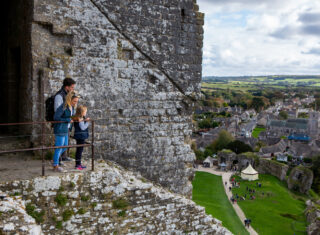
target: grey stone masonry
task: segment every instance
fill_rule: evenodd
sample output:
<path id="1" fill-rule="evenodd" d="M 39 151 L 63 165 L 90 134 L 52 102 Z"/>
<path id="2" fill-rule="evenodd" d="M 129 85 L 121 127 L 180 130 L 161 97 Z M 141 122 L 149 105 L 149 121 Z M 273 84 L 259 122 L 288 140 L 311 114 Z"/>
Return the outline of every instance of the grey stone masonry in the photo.
<path id="1" fill-rule="evenodd" d="M 95 172 L 88 172 L 68 173 L 57 176 L 38 177 L 31 180 L 14 181 L 0 184 L 0 196 L 5 197 L 0 200 L 0 234 L 7 234 L 110 234 L 187 234 L 192 235 L 203 234 L 232 235 L 229 231 L 222 226 L 221 222 L 207 215 L 204 208 L 197 205 L 192 201 L 181 195 L 173 193 L 148 181 L 136 173 L 126 171 L 117 165 L 110 163 L 98 162 Z M 27 213 L 33 217 L 28 216 Z"/>
<path id="2" fill-rule="evenodd" d="M 96 147 L 97 155 L 117 162 L 124 166 L 138 171 L 147 178 L 163 185 L 174 191 L 190 196 L 192 187 L 190 182 L 194 175 L 192 164 L 195 157 L 189 145 L 192 128 L 192 106 L 200 90 L 203 32 L 203 14 L 198 11 L 198 6 L 194 0 L 160 0 L 156 1 L 142 0 L 63 0 L 59 1 L 47 0 L 34 0 L 33 22 L 31 29 L 34 90 L 39 86 L 38 81 L 44 82 L 45 99 L 53 94 L 60 88 L 62 80 L 66 77 L 73 77 L 77 83 L 76 89 L 82 97 L 80 103 L 88 106 L 88 116 L 96 120 Z M 39 108 L 36 102 L 39 98 L 34 91 L 33 119 L 40 117 Z"/>

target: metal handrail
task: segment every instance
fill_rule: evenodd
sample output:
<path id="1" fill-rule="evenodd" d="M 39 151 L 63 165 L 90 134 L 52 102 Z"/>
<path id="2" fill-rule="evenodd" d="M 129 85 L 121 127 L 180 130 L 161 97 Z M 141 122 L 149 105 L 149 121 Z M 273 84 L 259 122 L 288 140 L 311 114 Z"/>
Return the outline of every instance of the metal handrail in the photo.
<path id="1" fill-rule="evenodd" d="M 70 122 L 60 121 L 43 121 L 29 122 L 9 123 L 0 123 L 0 126 L 5 126 L 24 125 L 28 125 L 41 124 L 41 147 L 28 148 L 24 149 L 17 149 L 1 151 L 0 150 L 0 154 L 9 153 L 21 152 L 30 151 L 34 151 L 41 150 L 42 162 L 42 176 L 46 175 L 45 174 L 45 167 L 44 150 L 66 148 L 69 150 L 70 148 L 81 147 L 87 147 L 91 146 L 91 150 L 92 154 L 91 158 L 92 160 L 92 169 L 90 170 L 94 171 L 94 120 L 89 120 L 87 121 L 92 123 L 91 130 L 91 143 L 90 143 L 75 145 L 57 146 L 44 146 L 44 142 L 45 130 L 45 124 L 50 123 L 52 124 L 57 123 L 68 123 Z M 69 137 L 69 132 L 68 135 Z"/>

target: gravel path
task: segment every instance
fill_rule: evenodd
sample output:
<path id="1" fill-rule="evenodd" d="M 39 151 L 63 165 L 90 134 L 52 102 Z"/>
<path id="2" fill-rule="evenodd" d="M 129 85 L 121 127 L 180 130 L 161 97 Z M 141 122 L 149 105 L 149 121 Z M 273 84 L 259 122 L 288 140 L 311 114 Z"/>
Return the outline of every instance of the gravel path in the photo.
<path id="1" fill-rule="evenodd" d="M 233 172 L 228 171 L 230 172 L 221 171 L 211 168 L 204 168 L 201 166 L 195 170 L 200 171 L 207 172 L 212 174 L 222 176 L 223 185 L 228 198 L 230 199 L 232 196 L 232 191 L 231 193 L 228 189 L 231 185 L 229 181 L 230 178 L 233 173 Z M 244 222 L 244 221 L 246 217 L 245 215 L 237 203 L 233 204 L 232 205 L 241 221 Z M 246 228 L 250 234 L 251 235 L 257 235 L 258 233 L 250 226 L 248 229 L 246 226 Z M 227 185 L 225 185 L 225 182 L 227 182 Z"/>

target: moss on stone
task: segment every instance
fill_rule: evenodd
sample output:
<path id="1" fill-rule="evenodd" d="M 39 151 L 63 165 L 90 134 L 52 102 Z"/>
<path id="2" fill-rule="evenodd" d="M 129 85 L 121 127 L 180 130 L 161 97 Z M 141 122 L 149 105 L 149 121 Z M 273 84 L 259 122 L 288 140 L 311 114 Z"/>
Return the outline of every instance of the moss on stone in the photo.
<path id="1" fill-rule="evenodd" d="M 124 209 L 128 207 L 129 205 L 128 201 L 122 198 L 115 200 L 112 202 L 112 207 L 115 209 Z"/>
<path id="2" fill-rule="evenodd" d="M 75 187 L 75 183 L 74 182 L 70 182 L 69 186 L 70 188 L 74 188 Z"/>
<path id="3" fill-rule="evenodd" d="M 81 215 L 86 213 L 86 209 L 82 208 L 81 208 L 77 211 L 78 212 L 76 213 Z"/>
<path id="4" fill-rule="evenodd" d="M 92 204 L 91 202 L 91 206 L 93 209 L 97 206 L 97 202 L 93 202 Z"/>
<path id="5" fill-rule="evenodd" d="M 60 193 L 56 196 L 55 201 L 59 206 L 65 206 L 68 200 L 66 196 Z"/>
<path id="6" fill-rule="evenodd" d="M 228 149 L 224 149 L 222 150 L 221 151 L 221 152 L 226 153 L 234 153 L 230 150 Z"/>
<path id="7" fill-rule="evenodd" d="M 58 229 L 62 229 L 63 225 L 62 227 L 62 221 L 58 221 L 57 220 L 56 225 L 55 227 Z"/>
<path id="8" fill-rule="evenodd" d="M 126 210 L 120 210 L 122 211 L 118 212 L 118 216 L 121 217 L 125 217 L 126 215 Z"/>
<path id="9" fill-rule="evenodd" d="M 40 212 L 36 211 L 36 207 L 33 204 L 29 203 L 26 206 L 26 210 L 27 214 L 34 218 L 38 224 L 42 223 L 44 221 L 43 217 L 45 213 L 42 209 Z"/>
<path id="10" fill-rule="evenodd" d="M 73 215 L 73 211 L 68 209 L 69 210 L 65 210 L 62 215 L 63 219 L 63 221 L 67 221 L 70 220 L 71 216 Z"/>
<path id="11" fill-rule="evenodd" d="M 248 158 L 250 158 L 254 160 L 255 167 L 259 166 L 260 162 L 260 160 L 259 155 L 258 157 L 255 153 L 251 152 L 246 152 L 241 154 Z"/>
<path id="12" fill-rule="evenodd" d="M 89 201 L 90 200 L 90 196 L 86 196 L 84 195 L 82 196 L 81 197 L 81 201 Z"/>

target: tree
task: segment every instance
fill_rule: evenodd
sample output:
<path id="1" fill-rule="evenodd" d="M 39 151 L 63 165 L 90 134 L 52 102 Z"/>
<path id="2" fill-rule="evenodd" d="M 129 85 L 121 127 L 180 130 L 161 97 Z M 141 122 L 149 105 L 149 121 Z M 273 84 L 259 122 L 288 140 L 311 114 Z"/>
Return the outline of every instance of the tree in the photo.
<path id="1" fill-rule="evenodd" d="M 237 154 L 243 153 L 246 152 L 251 152 L 253 151 L 251 147 L 243 142 L 238 140 L 237 140 L 230 142 L 226 147 L 226 148 L 231 150 Z"/>
<path id="2" fill-rule="evenodd" d="M 209 156 L 212 156 L 213 154 L 213 150 L 212 152 L 211 148 L 207 148 L 209 147 L 205 148 L 205 150 L 203 154 L 205 158 Z"/>
<path id="3" fill-rule="evenodd" d="M 320 110 L 320 98 L 316 98 L 315 102 L 312 103 L 311 107 L 315 107 L 316 110 Z"/>
<path id="4" fill-rule="evenodd" d="M 195 150 L 194 152 L 196 156 L 196 159 L 201 161 L 205 160 L 205 158 L 204 153 L 200 150 Z"/>
<path id="5" fill-rule="evenodd" d="M 313 162 L 312 170 L 314 175 L 314 177 L 312 187 L 317 193 L 320 193 L 320 156 L 316 156 L 318 157 L 314 157 L 312 162 Z"/>
<path id="6" fill-rule="evenodd" d="M 298 118 L 308 118 L 309 116 L 307 113 L 303 112 L 298 114 Z"/>
<path id="7" fill-rule="evenodd" d="M 285 111 L 280 111 L 279 115 L 282 120 L 284 120 L 288 119 L 288 113 Z"/>
<path id="8" fill-rule="evenodd" d="M 264 99 L 261 97 L 253 97 L 250 107 L 253 108 L 258 112 L 259 112 L 264 108 L 265 104 Z"/>
<path id="9" fill-rule="evenodd" d="M 217 152 L 223 149 L 225 149 L 230 142 L 234 141 L 234 137 L 228 132 L 226 130 L 222 130 L 219 134 L 218 138 L 208 147 L 214 151 L 212 152 Z"/>
<path id="10" fill-rule="evenodd" d="M 205 119 L 201 121 L 198 123 L 198 127 L 201 129 L 206 128 L 210 128 L 211 127 L 211 123 L 209 118 L 208 118 L 206 119 Z"/>

